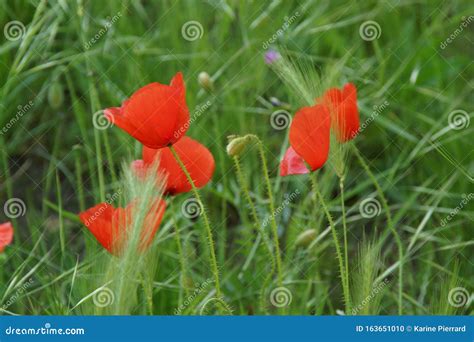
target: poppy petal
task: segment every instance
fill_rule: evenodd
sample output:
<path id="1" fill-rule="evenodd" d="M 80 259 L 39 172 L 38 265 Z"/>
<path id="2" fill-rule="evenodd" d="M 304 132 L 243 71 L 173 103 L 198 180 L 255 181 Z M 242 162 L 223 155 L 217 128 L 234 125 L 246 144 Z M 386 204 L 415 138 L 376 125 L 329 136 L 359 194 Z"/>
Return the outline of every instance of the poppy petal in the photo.
<path id="1" fill-rule="evenodd" d="M 283 158 L 280 163 L 280 175 L 283 176 L 302 174 L 306 174 L 310 172 L 304 162 L 303 158 L 299 156 L 291 146 L 287 150 Z"/>
<path id="2" fill-rule="evenodd" d="M 3 251 L 6 246 L 10 245 L 13 240 L 14 231 L 11 222 L 7 222 L 0 224 L 0 252 L 4 252 Z"/>
<path id="3" fill-rule="evenodd" d="M 204 146 L 197 141 L 185 136 L 176 143 L 173 147 L 185 166 L 194 182 L 195 186 L 198 188 L 202 187 L 208 183 L 212 177 L 215 167 L 215 161 L 210 151 Z M 176 194 L 190 191 L 192 188 L 180 166 L 174 157 L 169 147 L 157 150 L 143 146 L 143 160 L 147 166 L 152 164 L 156 158 L 160 158 L 159 163 L 159 171 L 168 174 L 165 192 L 171 194 Z"/>
<path id="4" fill-rule="evenodd" d="M 144 223 L 145 228 L 142 233 L 142 241 L 140 245 L 140 249 L 143 250 L 147 249 L 151 244 L 158 230 L 164 215 L 166 207 L 166 202 L 160 199 L 160 200 L 155 202 L 151 207 L 145 219 L 145 225 Z"/>
<path id="5" fill-rule="evenodd" d="M 333 132 L 335 131 L 337 139 L 341 142 L 346 142 L 356 137 L 359 131 L 359 114 L 357 104 L 357 91 L 355 85 L 351 83 L 348 83 L 344 86 L 342 91 L 336 88 L 332 88 L 325 92 L 323 99 L 324 103 L 329 107 L 331 111 Z"/>
<path id="6" fill-rule="evenodd" d="M 78 214 L 81 221 L 89 230 L 103 247 L 111 253 L 113 253 L 113 239 L 112 224 L 112 219 L 114 214 L 114 210 L 113 206 L 107 203 L 103 202 Z"/>
<path id="7" fill-rule="evenodd" d="M 327 160 L 329 151 L 331 121 L 328 107 L 318 104 L 311 107 L 303 107 L 295 114 L 290 127 L 289 137 L 291 145 L 297 154 L 303 158 L 313 171 L 322 167 Z"/>
<path id="8" fill-rule="evenodd" d="M 189 111 L 187 106 L 185 97 L 186 93 L 183 77 L 181 73 L 177 73 L 172 80 L 170 85 L 166 85 L 155 82 L 147 85 L 139 89 L 127 100 L 123 104 L 120 108 L 116 107 L 108 108 L 104 110 L 104 114 L 109 120 L 148 147 L 157 149 L 167 146 L 176 142 L 185 134 L 188 127 L 189 117 Z"/>
<path id="9" fill-rule="evenodd" d="M 80 219 L 96 238 L 99 243 L 108 251 L 114 255 L 119 255 L 123 252 L 128 236 L 127 230 L 132 226 L 134 211 L 137 202 L 131 202 L 124 208 L 115 208 L 111 205 L 107 203 L 101 203 L 79 214 Z M 143 226 L 139 248 L 142 251 L 149 247 L 160 225 L 165 211 L 166 205 L 165 201 L 159 199 L 148 210 Z"/>

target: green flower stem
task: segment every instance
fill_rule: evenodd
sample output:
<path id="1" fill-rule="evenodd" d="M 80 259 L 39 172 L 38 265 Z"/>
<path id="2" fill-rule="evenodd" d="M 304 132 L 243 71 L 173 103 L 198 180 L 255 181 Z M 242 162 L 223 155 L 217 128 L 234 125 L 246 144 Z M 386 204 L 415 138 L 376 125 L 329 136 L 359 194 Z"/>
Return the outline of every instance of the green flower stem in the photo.
<path id="1" fill-rule="evenodd" d="M 278 282 L 278 286 L 282 286 L 283 282 L 283 278 L 281 257 L 278 234 L 278 229 L 274 213 L 275 213 L 275 208 L 271 185 L 269 175 L 267 163 L 265 155 L 264 146 L 260 139 L 256 135 L 251 135 L 254 140 L 256 141 L 261 161 L 267 190 L 267 194 L 269 199 L 269 204 L 271 216 L 271 224 L 273 237 L 275 248 L 275 256 L 277 271 Z"/>
<path id="2" fill-rule="evenodd" d="M 344 251 L 345 273 L 345 278 L 346 286 L 349 297 L 347 299 L 346 297 L 349 308 L 351 307 L 350 288 L 349 275 L 348 252 L 347 226 L 346 219 L 345 205 L 344 194 L 344 177 L 342 176 L 339 181 L 340 191 L 340 195 L 342 211 L 343 234 L 344 244 Z"/>
<path id="3" fill-rule="evenodd" d="M 329 211 L 326 203 L 320 191 L 319 186 L 317 181 L 317 177 L 316 173 L 312 172 L 311 177 L 313 189 L 317 197 L 320 202 L 324 212 L 326 216 L 330 226 L 334 242 L 338 261 L 339 265 L 340 276 L 343 290 L 344 300 L 346 308 L 346 313 L 350 313 L 349 302 L 349 290 L 346 284 L 345 268 L 342 254 L 341 249 L 334 222 L 332 217 Z"/>
<path id="4" fill-rule="evenodd" d="M 187 273 L 187 264 L 186 260 L 181 243 L 181 238 L 179 229 L 176 221 L 174 217 L 173 215 L 173 218 L 172 218 L 175 230 L 175 238 L 180 262 L 181 270 L 181 275 L 180 280 L 182 289 L 183 287 L 187 297 L 188 295 L 189 297 L 189 290 L 187 284 L 184 280 L 186 279 Z M 170 205 L 172 209 L 173 213 L 174 212 L 176 211 L 173 209 L 173 205 L 172 202 L 174 201 L 170 201 Z M 180 304 L 181 306 L 182 295 L 181 297 L 182 292 L 180 292 Z"/>
<path id="5" fill-rule="evenodd" d="M 269 284 L 276 269 L 276 262 L 271 247 L 270 242 L 265 232 L 262 228 L 259 221 L 256 208 L 254 203 L 250 195 L 246 180 L 242 171 L 240 160 L 238 156 L 234 156 L 233 159 L 236 171 L 239 184 L 244 196 L 248 203 L 250 208 L 252 218 L 254 222 L 255 227 L 261 235 L 267 250 L 269 258 L 271 261 L 271 271 L 266 276 L 262 286 L 260 298 L 260 305 L 264 311 L 266 306 L 265 301 L 265 291 Z"/>
<path id="6" fill-rule="evenodd" d="M 358 160 L 361 165 L 373 183 L 380 198 L 381 198 L 385 213 L 388 225 L 395 239 L 397 245 L 399 257 L 399 264 L 398 271 L 399 269 L 398 298 L 398 314 L 401 315 L 403 314 L 403 271 L 404 253 L 403 244 L 400 236 L 396 230 L 394 226 L 388 202 L 381 187 L 376 178 L 372 172 L 357 148 L 358 147 L 353 146 L 353 149 Z"/>
<path id="7" fill-rule="evenodd" d="M 206 211 L 201 198 L 199 192 L 194 183 L 186 167 L 172 145 L 169 148 L 180 167 L 185 174 L 187 179 L 191 186 L 194 195 L 199 204 L 204 223 L 206 229 L 210 252 L 211 266 L 214 278 L 216 294 L 216 298 L 221 298 L 221 291 L 220 286 L 219 273 L 216 256 L 214 240 L 209 218 Z"/>

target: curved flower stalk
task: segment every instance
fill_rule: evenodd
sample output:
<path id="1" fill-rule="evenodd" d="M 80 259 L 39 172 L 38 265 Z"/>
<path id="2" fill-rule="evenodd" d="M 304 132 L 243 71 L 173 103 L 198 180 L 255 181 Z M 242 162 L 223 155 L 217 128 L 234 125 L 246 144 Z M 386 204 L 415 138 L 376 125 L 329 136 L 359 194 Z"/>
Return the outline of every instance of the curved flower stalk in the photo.
<path id="1" fill-rule="evenodd" d="M 265 180 L 267 195 L 269 199 L 269 209 L 271 213 L 275 213 L 275 208 L 272 190 L 264 148 L 262 141 L 256 135 L 248 134 L 243 137 L 238 137 L 232 136 L 227 148 L 227 153 L 235 158 L 250 144 L 254 143 L 256 144 L 261 162 L 263 175 Z M 278 229 L 275 215 L 271 215 L 270 219 L 272 232 L 273 242 L 275 251 L 273 256 L 272 275 L 274 271 L 274 266 L 276 266 L 277 278 L 278 287 L 283 285 L 283 276 L 281 256 L 278 233 Z M 264 288 L 262 288 L 262 294 L 271 277 L 269 274 L 264 283 Z M 259 230 L 265 242 L 265 234 L 258 223 Z M 241 170 L 237 162 L 237 171 Z M 258 220 L 255 214 L 254 216 L 254 220 Z M 250 195 L 247 200 L 251 202 Z"/>
<path id="2" fill-rule="evenodd" d="M 250 194 L 245 176 L 242 170 L 240 159 L 240 155 L 244 150 L 248 144 L 252 143 L 253 138 L 249 135 L 243 137 L 229 136 L 229 143 L 227 146 L 227 152 L 233 159 L 239 185 L 250 208 L 250 213 L 254 223 L 254 225 L 264 242 L 268 256 L 271 261 L 271 270 L 267 275 L 262 285 L 260 296 L 260 306 L 264 311 L 266 307 L 265 293 L 269 285 L 276 270 L 276 262 L 268 236 L 262 228 L 257 212 L 255 204 L 250 195 Z"/>

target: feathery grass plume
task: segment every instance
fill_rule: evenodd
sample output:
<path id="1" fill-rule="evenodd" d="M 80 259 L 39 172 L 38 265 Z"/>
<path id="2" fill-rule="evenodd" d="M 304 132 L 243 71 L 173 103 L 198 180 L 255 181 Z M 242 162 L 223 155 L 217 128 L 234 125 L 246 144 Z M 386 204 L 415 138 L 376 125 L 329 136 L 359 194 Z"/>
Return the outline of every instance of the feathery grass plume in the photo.
<path id="1" fill-rule="evenodd" d="M 446 281 L 442 281 L 439 289 L 435 290 L 438 294 L 434 296 L 434 302 L 429 314 L 440 315 L 444 315 L 469 314 L 469 307 L 473 300 L 474 296 L 469 290 L 468 286 L 464 287 L 459 276 L 460 267 L 459 264 L 459 260 L 456 259 L 452 270 L 442 268 L 442 270 L 446 275 Z M 436 286 L 437 282 L 431 283 Z"/>
<path id="2" fill-rule="evenodd" d="M 94 314 L 108 314 L 121 315 L 134 313 L 137 307 L 146 307 L 148 313 L 153 313 L 153 304 L 152 300 L 153 292 L 152 285 L 157 263 L 157 259 L 153 248 L 142 248 L 143 240 L 151 237 L 145 234 L 150 223 L 148 219 L 149 212 L 164 210 L 164 208 L 158 209 L 157 205 L 162 199 L 166 179 L 165 175 L 158 173 L 158 161 L 157 161 L 145 171 L 143 177 L 137 177 L 128 165 L 123 165 L 123 176 L 122 180 L 123 198 L 122 205 L 124 206 L 129 203 L 134 203 L 126 231 L 125 245 L 119 257 L 109 257 L 105 267 L 105 274 L 93 297 L 96 308 Z M 101 299 L 101 293 L 110 302 L 105 305 Z M 139 298 L 143 298 L 144 303 L 139 303 Z M 140 290 L 143 290 L 143 295 L 139 295 Z"/>
<path id="3" fill-rule="evenodd" d="M 383 292 L 390 281 L 386 278 L 379 282 L 375 282 L 380 269 L 380 244 L 368 242 L 364 238 L 358 254 L 358 261 L 357 266 L 353 273 L 352 280 L 352 295 L 353 305 L 350 314 L 355 315 L 375 315 L 380 313 L 380 304 Z"/>
<path id="4" fill-rule="evenodd" d="M 274 71 L 288 88 L 291 93 L 299 102 L 297 105 L 302 106 L 313 106 L 316 98 L 321 95 L 323 89 L 321 84 L 321 80 L 313 64 L 309 59 L 301 59 L 303 58 L 294 59 L 290 57 L 290 52 L 286 51 L 281 53 L 281 58 L 280 58 L 270 65 Z"/>

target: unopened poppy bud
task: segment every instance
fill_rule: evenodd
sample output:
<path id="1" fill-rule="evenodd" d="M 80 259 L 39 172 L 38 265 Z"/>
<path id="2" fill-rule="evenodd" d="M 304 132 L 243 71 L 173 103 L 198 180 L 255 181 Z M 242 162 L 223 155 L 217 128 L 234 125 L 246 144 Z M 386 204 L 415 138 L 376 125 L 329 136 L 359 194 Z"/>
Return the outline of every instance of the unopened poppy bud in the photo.
<path id="1" fill-rule="evenodd" d="M 207 91 L 213 91 L 214 87 L 213 81 L 212 80 L 210 76 L 207 72 L 200 72 L 198 76 L 198 82 L 201 87 Z"/>
<path id="2" fill-rule="evenodd" d="M 57 109 L 62 105 L 64 97 L 63 94 L 63 89 L 60 83 L 56 81 L 50 86 L 50 87 L 48 91 L 48 101 L 50 105 L 53 109 Z"/>
<path id="3" fill-rule="evenodd" d="M 245 148 L 251 141 L 251 136 L 247 135 L 243 137 L 237 136 L 229 136 L 229 142 L 226 149 L 229 156 L 237 156 L 242 153 L 242 152 Z"/>
<path id="4" fill-rule="evenodd" d="M 299 234 L 296 240 L 295 244 L 300 247 L 306 247 L 310 245 L 312 241 L 316 238 L 317 234 L 316 230 L 314 229 L 308 229 Z"/>

